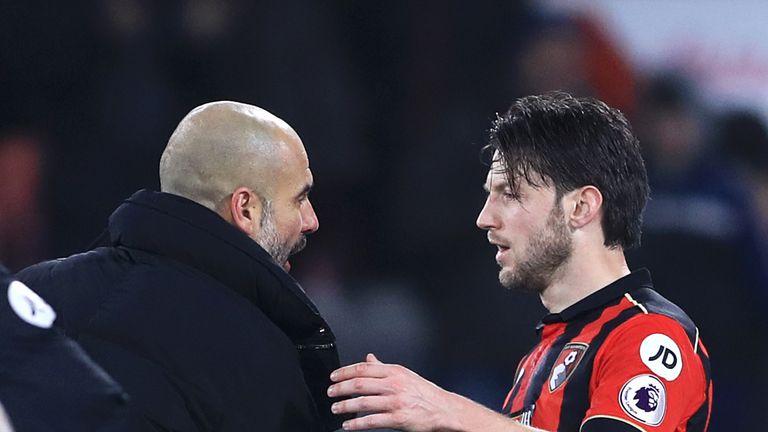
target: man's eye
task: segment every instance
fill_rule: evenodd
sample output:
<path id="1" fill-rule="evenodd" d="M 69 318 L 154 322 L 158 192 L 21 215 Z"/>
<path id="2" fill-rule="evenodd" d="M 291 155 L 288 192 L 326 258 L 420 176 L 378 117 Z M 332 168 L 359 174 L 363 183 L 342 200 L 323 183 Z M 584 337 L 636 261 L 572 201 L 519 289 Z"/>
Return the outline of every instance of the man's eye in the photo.
<path id="1" fill-rule="evenodd" d="M 510 191 L 504 191 L 503 193 L 503 197 L 508 200 L 520 201 L 522 197 L 521 194 L 512 192 Z"/>

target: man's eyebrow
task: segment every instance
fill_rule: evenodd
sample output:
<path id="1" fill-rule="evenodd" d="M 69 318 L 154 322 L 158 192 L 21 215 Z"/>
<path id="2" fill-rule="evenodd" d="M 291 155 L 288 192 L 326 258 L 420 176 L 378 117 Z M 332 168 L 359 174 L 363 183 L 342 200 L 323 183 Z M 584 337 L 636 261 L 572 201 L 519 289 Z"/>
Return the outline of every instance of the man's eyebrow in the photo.
<path id="1" fill-rule="evenodd" d="M 299 197 L 307 195 L 310 193 L 314 186 L 314 184 L 312 183 L 307 183 L 303 188 L 296 196 Z"/>
<path id="2" fill-rule="evenodd" d="M 511 189 L 511 186 L 507 180 L 503 181 L 492 182 L 489 189 L 489 185 L 484 183 L 483 188 L 486 192 L 490 192 L 491 190 L 495 190 L 497 191 L 507 189 Z"/>

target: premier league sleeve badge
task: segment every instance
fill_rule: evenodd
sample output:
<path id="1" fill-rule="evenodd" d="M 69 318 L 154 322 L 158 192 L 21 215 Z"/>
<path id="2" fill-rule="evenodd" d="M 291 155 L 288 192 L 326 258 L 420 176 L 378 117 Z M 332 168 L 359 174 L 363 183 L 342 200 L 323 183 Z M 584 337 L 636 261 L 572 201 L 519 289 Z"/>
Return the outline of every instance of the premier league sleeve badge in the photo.
<path id="1" fill-rule="evenodd" d="M 619 397 L 620 405 L 626 414 L 643 423 L 652 426 L 658 426 L 663 421 L 666 408 L 666 390 L 664 384 L 656 376 L 649 374 L 644 374 L 633 377 L 625 383 L 620 392 Z"/>

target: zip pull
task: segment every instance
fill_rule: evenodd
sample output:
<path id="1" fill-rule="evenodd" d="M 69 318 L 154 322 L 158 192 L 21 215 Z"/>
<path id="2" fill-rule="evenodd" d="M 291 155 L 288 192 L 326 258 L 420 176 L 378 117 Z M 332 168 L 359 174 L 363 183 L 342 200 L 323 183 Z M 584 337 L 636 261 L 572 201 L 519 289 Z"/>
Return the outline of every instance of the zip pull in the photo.
<path id="1" fill-rule="evenodd" d="M 322 350 L 335 348 L 335 343 L 329 343 L 325 344 L 307 344 L 309 345 L 300 344 L 296 345 L 297 349 L 300 350 Z"/>

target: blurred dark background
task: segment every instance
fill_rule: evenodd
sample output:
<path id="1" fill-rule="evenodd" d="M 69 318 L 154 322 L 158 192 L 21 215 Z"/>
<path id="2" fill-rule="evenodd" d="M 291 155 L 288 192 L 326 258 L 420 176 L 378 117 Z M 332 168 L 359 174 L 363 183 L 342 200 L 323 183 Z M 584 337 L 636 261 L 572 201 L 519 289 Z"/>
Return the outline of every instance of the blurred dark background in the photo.
<path id="1" fill-rule="evenodd" d="M 701 68 L 706 55 L 682 56 L 676 51 L 649 67 L 620 31 L 622 19 L 587 8 L 563 8 L 555 2 L 328 1 L 164 0 L 113 0 L 62 2 L 1 0 L 0 17 L 0 260 L 15 271 L 37 261 L 83 251 L 101 232 L 111 211 L 137 188 L 158 188 L 157 165 L 164 145 L 179 120 L 194 106 L 214 100 L 235 100 L 262 106 L 290 123 L 302 135 L 316 180 L 313 202 L 322 224 L 294 265 L 294 273 L 330 321 L 338 337 L 344 362 L 360 361 L 366 352 L 374 351 L 385 361 L 402 363 L 451 390 L 461 392 L 493 408 L 500 408 L 518 361 L 535 341 L 534 325 L 545 312 L 537 297 L 507 292 L 498 285 L 494 251 L 473 223 L 485 197 L 481 189 L 487 167 L 479 159 L 490 122 L 518 96 L 558 89 L 598 97 L 628 114 L 643 145 L 654 191 L 646 214 L 643 247 L 630 253 L 632 267 L 650 267 L 658 290 L 684 308 L 698 324 L 712 357 L 715 383 L 713 431 L 762 430 L 768 380 L 768 322 L 763 312 L 768 302 L 768 136 L 765 113 L 758 104 L 728 103 L 727 90 L 713 96 L 706 89 L 711 69 Z M 768 50 L 753 49 L 751 63 L 768 78 Z M 748 2 L 764 17 L 768 9 L 758 2 Z M 689 0 L 689 14 L 700 13 Z"/>

